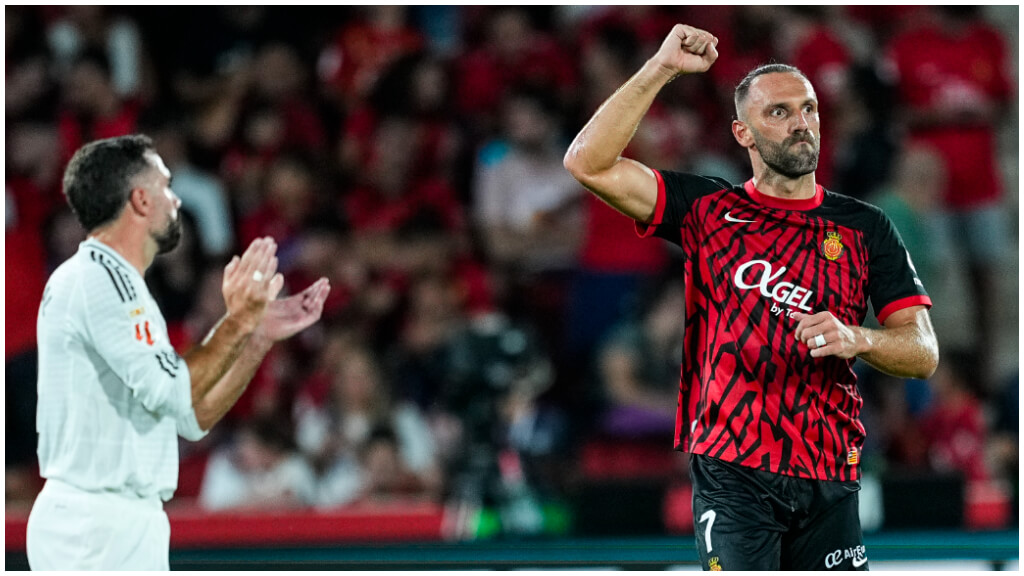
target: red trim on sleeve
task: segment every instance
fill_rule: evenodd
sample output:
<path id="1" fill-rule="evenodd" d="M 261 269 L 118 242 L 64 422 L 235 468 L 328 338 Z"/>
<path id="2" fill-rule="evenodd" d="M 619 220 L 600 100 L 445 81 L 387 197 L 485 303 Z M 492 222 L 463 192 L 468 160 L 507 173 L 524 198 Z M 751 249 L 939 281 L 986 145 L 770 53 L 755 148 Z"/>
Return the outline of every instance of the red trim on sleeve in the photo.
<path id="1" fill-rule="evenodd" d="M 662 176 L 658 170 L 653 170 L 657 183 L 657 197 L 654 216 L 650 223 L 645 223 L 638 221 L 634 221 L 636 234 L 641 238 L 645 238 L 651 236 L 663 220 L 666 201 L 666 194 L 664 181 Z"/>
<path id="2" fill-rule="evenodd" d="M 933 305 L 930 297 L 923 295 L 914 295 L 897 300 L 892 302 L 887 305 L 877 314 L 877 318 L 880 324 L 884 324 L 885 320 L 893 313 L 899 310 L 913 306 L 922 305 L 929 308 Z"/>

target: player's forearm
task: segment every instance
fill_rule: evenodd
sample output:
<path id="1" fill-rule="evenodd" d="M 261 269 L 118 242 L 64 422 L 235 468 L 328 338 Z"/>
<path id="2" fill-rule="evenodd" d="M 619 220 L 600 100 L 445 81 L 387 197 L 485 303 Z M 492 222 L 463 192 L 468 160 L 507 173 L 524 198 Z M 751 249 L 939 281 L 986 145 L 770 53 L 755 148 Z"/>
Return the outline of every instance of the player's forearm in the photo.
<path id="1" fill-rule="evenodd" d="M 934 372 L 938 362 L 939 354 L 936 338 L 929 326 L 922 326 L 917 323 L 910 323 L 898 327 L 874 329 L 860 327 L 858 337 L 864 351 L 857 356 L 881 371 L 891 375 L 903 378 L 929 378 Z"/>
<path id="2" fill-rule="evenodd" d="M 673 77 L 650 59 L 641 69 L 602 104 L 572 142 L 563 160 L 565 168 L 579 181 L 586 186 L 597 176 L 610 169 L 619 161 L 621 153 L 626 148 L 658 93 Z"/>
<path id="3" fill-rule="evenodd" d="M 249 337 L 241 353 L 226 372 L 194 406 L 197 422 L 204 431 L 210 429 L 230 410 L 245 391 L 266 355 L 272 347 L 273 342 L 257 333 Z"/>
<path id="4" fill-rule="evenodd" d="M 242 354 L 253 332 L 247 325 L 237 322 L 230 316 L 224 316 L 201 343 L 183 356 L 190 372 L 192 391 L 192 403 L 194 407 L 199 406 L 217 383 L 225 376 Z"/>

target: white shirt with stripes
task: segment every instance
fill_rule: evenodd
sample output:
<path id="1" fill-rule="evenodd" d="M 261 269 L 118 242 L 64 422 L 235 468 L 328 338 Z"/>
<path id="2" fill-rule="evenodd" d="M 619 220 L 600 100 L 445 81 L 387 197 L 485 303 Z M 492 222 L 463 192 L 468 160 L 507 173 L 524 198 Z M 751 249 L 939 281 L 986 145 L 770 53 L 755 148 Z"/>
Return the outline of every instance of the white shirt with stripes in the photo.
<path id="1" fill-rule="evenodd" d="M 78 252 L 54 271 L 47 283 L 38 316 L 39 361 L 37 427 L 39 434 L 38 455 L 42 477 L 53 478 L 89 492 L 119 492 L 144 498 L 170 499 L 178 483 L 178 435 L 194 441 L 206 435 L 197 424 L 191 398 L 191 384 L 188 367 L 168 341 L 166 324 L 140 273 L 113 249 L 92 237 L 81 243 Z"/>

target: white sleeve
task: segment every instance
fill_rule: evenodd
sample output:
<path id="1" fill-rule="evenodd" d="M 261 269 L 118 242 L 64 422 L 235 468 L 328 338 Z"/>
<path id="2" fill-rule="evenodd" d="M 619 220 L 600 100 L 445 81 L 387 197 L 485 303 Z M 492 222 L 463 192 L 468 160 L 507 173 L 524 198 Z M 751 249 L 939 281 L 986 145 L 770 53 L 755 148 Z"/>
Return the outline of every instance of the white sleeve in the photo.
<path id="1" fill-rule="evenodd" d="M 191 381 L 188 366 L 170 344 L 162 316 L 143 285 L 138 287 L 138 277 L 125 270 L 99 251 L 93 251 L 91 261 L 84 266 L 82 282 L 82 297 L 85 328 L 96 352 L 149 412 L 179 419 L 195 418 L 191 396 Z"/>
<path id="2" fill-rule="evenodd" d="M 195 442 L 201 440 L 208 434 L 209 430 L 204 431 L 199 425 L 193 408 L 186 414 L 177 418 L 176 423 L 177 431 L 178 435 L 187 440 Z"/>

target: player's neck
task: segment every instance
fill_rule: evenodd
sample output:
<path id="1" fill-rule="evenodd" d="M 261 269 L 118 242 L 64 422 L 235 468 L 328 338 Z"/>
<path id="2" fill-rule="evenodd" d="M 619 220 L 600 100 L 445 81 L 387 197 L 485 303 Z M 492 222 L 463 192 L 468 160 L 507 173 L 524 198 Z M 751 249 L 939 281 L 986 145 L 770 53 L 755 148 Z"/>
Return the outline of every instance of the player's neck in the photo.
<path id="1" fill-rule="evenodd" d="M 143 276 L 155 257 L 155 249 L 150 250 L 147 242 L 148 236 L 144 229 L 120 225 L 116 222 L 106 226 L 93 230 L 89 236 L 112 248 L 139 272 Z"/>
<path id="2" fill-rule="evenodd" d="M 758 191 L 763 194 L 787 200 L 799 200 L 813 198 L 816 194 L 816 183 L 814 171 L 796 178 L 791 178 L 780 174 L 766 167 L 762 170 L 755 172 L 753 182 Z"/>

